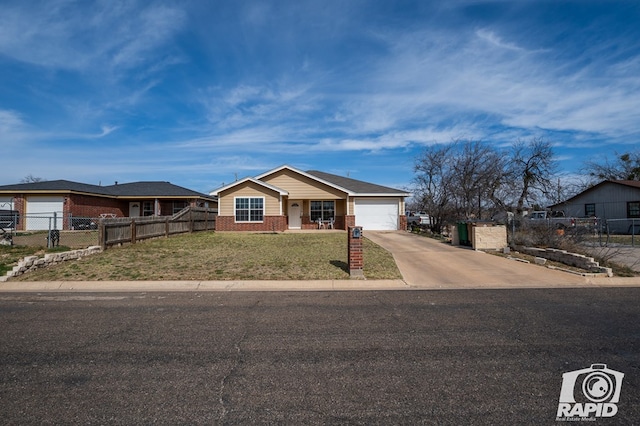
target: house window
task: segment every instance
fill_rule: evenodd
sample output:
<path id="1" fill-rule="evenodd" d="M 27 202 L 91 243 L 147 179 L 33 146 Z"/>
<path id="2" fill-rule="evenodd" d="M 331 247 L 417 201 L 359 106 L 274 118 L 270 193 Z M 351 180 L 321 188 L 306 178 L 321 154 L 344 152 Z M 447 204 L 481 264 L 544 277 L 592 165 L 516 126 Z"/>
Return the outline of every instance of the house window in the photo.
<path id="1" fill-rule="evenodd" d="M 585 204 L 585 217 L 594 217 L 596 216 L 595 209 L 595 204 L 593 203 L 588 203 L 590 204 Z"/>
<path id="2" fill-rule="evenodd" d="M 317 221 L 318 219 L 325 220 L 329 220 L 335 217 L 335 201 L 310 201 L 310 215 L 311 221 Z"/>
<path id="3" fill-rule="evenodd" d="M 144 201 L 143 204 L 143 210 L 142 215 L 145 216 L 153 216 L 155 212 L 154 206 L 154 202 L 150 201 Z"/>
<path id="4" fill-rule="evenodd" d="M 262 222 L 264 215 L 264 197 L 239 197 L 235 199 L 235 222 Z"/>
<path id="5" fill-rule="evenodd" d="M 640 201 L 635 201 L 637 202 L 628 202 L 627 205 L 627 212 L 628 218 L 640 218 Z"/>
<path id="6" fill-rule="evenodd" d="M 184 201 L 174 201 L 172 205 L 172 214 L 175 214 L 179 212 L 183 209 L 187 207 L 189 205 L 188 202 Z"/>

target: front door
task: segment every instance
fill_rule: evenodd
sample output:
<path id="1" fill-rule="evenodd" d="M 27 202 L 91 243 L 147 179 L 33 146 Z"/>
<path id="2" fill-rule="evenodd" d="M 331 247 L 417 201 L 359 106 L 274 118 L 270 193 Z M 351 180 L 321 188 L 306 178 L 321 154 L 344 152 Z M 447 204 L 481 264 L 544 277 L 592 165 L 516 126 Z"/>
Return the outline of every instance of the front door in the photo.
<path id="1" fill-rule="evenodd" d="M 130 202 L 129 209 L 129 217 L 136 217 L 140 216 L 140 202 Z"/>
<path id="2" fill-rule="evenodd" d="M 300 201 L 289 201 L 288 212 L 289 229 L 301 229 L 301 220 L 302 206 L 301 208 L 302 202 Z"/>

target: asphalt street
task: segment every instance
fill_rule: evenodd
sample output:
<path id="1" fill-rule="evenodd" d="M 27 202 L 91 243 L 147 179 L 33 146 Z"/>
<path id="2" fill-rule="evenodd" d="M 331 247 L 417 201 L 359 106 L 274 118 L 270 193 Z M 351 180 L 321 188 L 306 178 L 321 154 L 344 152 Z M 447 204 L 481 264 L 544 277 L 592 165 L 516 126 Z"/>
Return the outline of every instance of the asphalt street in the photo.
<path id="1" fill-rule="evenodd" d="M 615 417 L 598 419 L 597 424 L 640 424 L 640 288 L 553 289 L 309 292 L 71 293 L 0 293 L 0 421 L 4 424 L 461 424 L 555 424 L 563 374 L 600 363 L 625 374 Z"/>

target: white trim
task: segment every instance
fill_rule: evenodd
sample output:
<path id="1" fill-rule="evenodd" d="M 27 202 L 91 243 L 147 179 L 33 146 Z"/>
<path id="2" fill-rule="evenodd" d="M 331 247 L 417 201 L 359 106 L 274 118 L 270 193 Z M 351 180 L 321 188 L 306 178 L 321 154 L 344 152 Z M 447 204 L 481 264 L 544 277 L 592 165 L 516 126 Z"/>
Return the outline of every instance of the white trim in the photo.
<path id="1" fill-rule="evenodd" d="M 282 189 L 251 177 L 247 177 L 239 181 L 237 181 L 231 184 L 215 190 L 211 191 L 208 195 L 214 196 L 218 196 L 220 192 L 227 190 L 233 187 L 247 182 L 251 182 L 266 188 L 274 191 L 282 195 L 288 195 L 288 191 Z"/>
<path id="2" fill-rule="evenodd" d="M 369 197 L 378 198 L 383 197 L 387 198 L 392 197 L 409 197 L 413 194 L 409 193 L 359 193 L 355 194 L 355 196 L 360 197 Z"/>
<path id="3" fill-rule="evenodd" d="M 264 223 L 264 218 L 266 210 L 266 197 L 262 196 L 234 196 L 233 213 L 234 223 Z M 253 221 L 249 220 L 245 221 L 238 221 L 236 211 L 236 200 L 244 198 L 249 199 L 262 199 L 262 216 L 263 220 L 259 221 Z M 250 213 L 251 209 L 249 204 L 249 218 L 251 215 Z"/>

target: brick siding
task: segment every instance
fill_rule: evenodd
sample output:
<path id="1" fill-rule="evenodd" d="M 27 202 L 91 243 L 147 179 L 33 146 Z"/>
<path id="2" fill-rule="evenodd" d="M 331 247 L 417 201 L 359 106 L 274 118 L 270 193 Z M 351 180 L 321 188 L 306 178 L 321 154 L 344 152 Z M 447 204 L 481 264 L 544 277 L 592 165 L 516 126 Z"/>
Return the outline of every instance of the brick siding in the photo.
<path id="1" fill-rule="evenodd" d="M 77 194 L 71 194 L 67 199 L 64 207 L 65 217 L 69 214 L 76 217 L 87 217 L 96 218 L 103 214 L 113 214 L 119 217 L 123 217 L 127 216 L 128 208 L 128 203 L 114 199 Z"/>
<path id="2" fill-rule="evenodd" d="M 286 216 L 265 216 L 263 222 L 259 223 L 235 223 L 235 216 L 218 216 L 216 219 L 216 231 L 241 231 L 264 232 L 280 232 L 287 229 Z"/>

